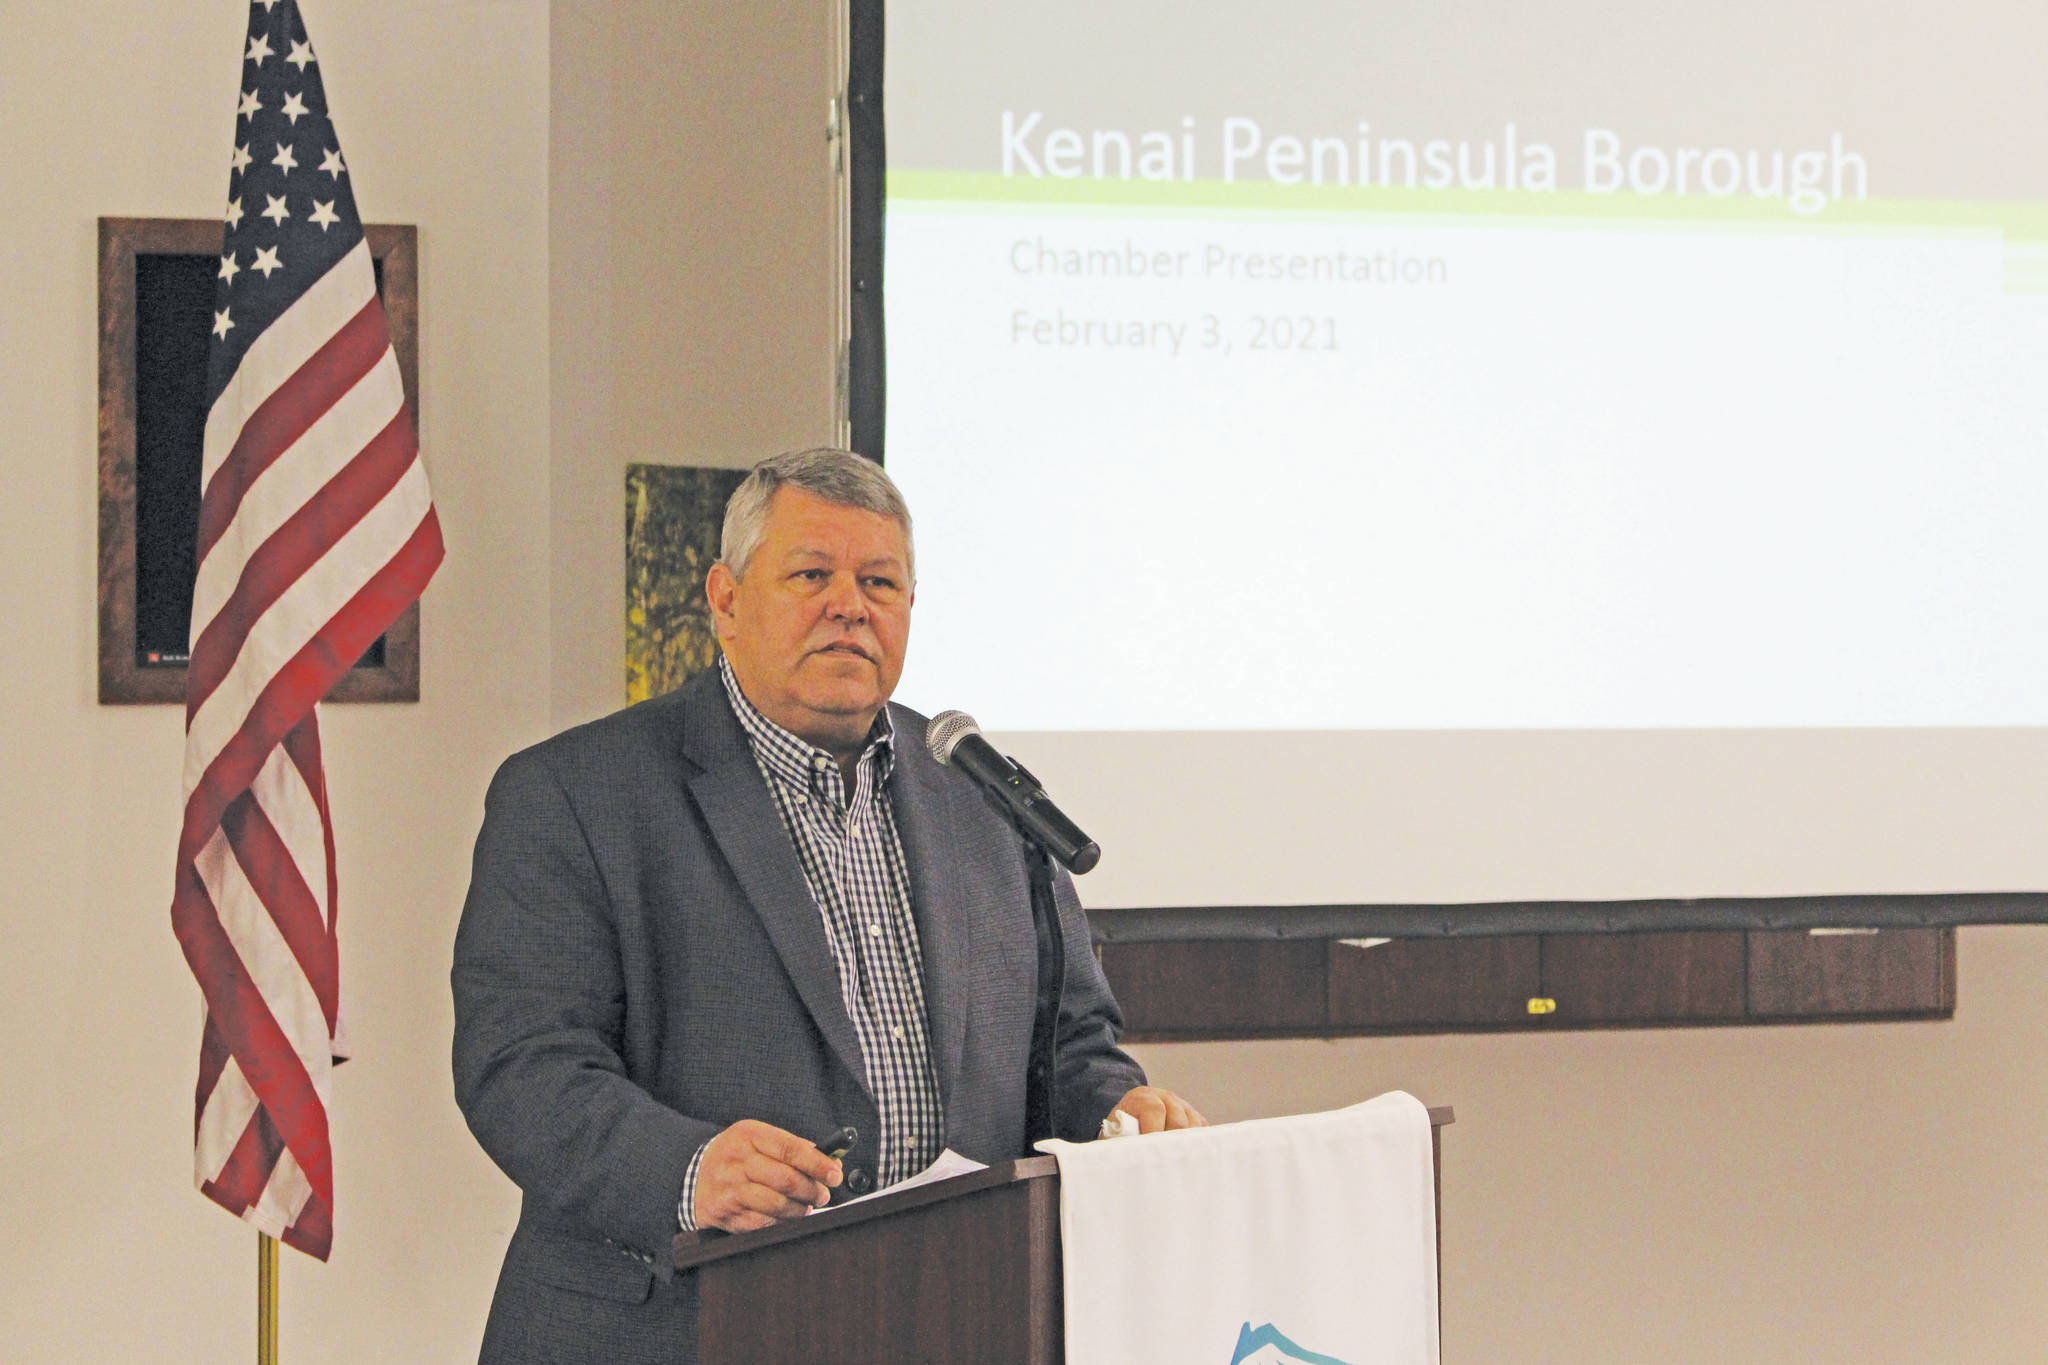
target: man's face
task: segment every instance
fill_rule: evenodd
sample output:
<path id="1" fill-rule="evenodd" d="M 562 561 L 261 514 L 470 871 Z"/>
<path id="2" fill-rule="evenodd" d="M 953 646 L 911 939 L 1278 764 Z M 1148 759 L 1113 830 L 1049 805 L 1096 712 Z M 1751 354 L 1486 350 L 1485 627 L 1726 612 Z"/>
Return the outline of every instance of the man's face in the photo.
<path id="1" fill-rule="evenodd" d="M 722 563 L 712 567 L 705 584 L 719 639 L 743 692 L 768 718 L 803 739 L 842 758 L 859 752 L 876 714 L 894 690 L 902 668 L 912 602 L 908 548 L 902 526 L 889 517 L 831 502 L 786 484 L 774 493 L 763 535 L 740 580 Z"/>

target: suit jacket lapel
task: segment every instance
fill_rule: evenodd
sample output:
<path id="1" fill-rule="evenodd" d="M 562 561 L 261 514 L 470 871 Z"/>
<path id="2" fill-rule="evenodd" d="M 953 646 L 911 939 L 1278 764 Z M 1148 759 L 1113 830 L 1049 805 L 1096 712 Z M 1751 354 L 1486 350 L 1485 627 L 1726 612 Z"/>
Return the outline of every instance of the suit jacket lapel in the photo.
<path id="1" fill-rule="evenodd" d="M 798 993 L 833 1053 L 864 1088 L 868 1084 L 858 1039 L 844 1003 L 820 915 L 796 853 L 776 811 L 743 730 L 733 715 L 715 670 L 694 683 L 684 711 L 684 755 L 699 769 L 687 783 L 720 849 L 764 927 Z"/>
<path id="2" fill-rule="evenodd" d="M 959 858 L 937 856 L 947 846 L 947 832 L 969 828 L 956 802 L 974 795 L 962 782 L 948 780 L 945 771 L 924 752 L 924 727 L 897 709 L 891 717 L 896 729 L 897 758 L 892 783 L 892 806 L 911 882 L 912 905 L 922 948 L 925 994 L 935 1068 L 943 1100 L 950 1105 L 960 1069 L 969 1003 L 963 969 L 972 949 L 960 904 L 965 888 L 958 883 Z"/>

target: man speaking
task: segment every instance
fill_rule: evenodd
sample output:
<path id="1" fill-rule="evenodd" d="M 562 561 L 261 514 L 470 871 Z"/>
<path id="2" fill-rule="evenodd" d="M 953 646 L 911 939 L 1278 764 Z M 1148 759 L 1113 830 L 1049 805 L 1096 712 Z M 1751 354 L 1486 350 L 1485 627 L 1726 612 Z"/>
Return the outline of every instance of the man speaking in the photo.
<path id="1" fill-rule="evenodd" d="M 492 781 L 456 946 L 454 1071 L 457 1099 L 478 1141 L 524 1193 L 482 1345 L 485 1362 L 669 1362 L 688 1359 L 697 1334 L 695 1276 L 672 1272 L 670 1242 L 679 1229 L 749 1230 L 913 1176 L 947 1147 L 987 1163 L 1026 1153 L 1026 1080 L 1036 992 L 1036 946 L 1022 842 L 972 783 L 925 752 L 925 717 L 887 702 L 903 665 L 915 588 L 910 516 L 879 466 L 845 451 L 813 450 L 764 460 L 732 496 L 706 590 L 723 654 L 720 665 L 674 693 L 567 732 L 510 758 Z M 1094 958 L 1070 880 L 1056 883 L 1068 961 L 1058 1032 L 1057 1124 L 1061 1137 L 1084 1140 L 1118 1107 L 1148 1131 L 1203 1122 L 1179 1097 L 1153 1087 L 1115 1042 L 1122 1023 Z M 844 1125 L 858 1136 L 837 1162 L 813 1144 Z"/>

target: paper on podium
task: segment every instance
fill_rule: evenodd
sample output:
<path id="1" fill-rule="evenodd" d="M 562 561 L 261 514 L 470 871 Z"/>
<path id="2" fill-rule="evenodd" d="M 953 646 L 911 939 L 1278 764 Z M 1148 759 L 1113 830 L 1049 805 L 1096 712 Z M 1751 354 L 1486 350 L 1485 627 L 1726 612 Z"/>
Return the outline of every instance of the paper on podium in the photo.
<path id="1" fill-rule="evenodd" d="M 948 1148 L 924 1170 L 904 1180 L 865 1195 L 810 1210 L 813 1214 L 830 1209 L 834 1210 L 883 1195 L 909 1189 L 985 1169 L 985 1164 L 966 1157 Z"/>
<path id="2" fill-rule="evenodd" d="M 1408 1094 L 1393 1092 L 1342 1110 L 1077 1144 L 1051 1139 L 1036 1145 L 1059 1158 L 1066 1342 L 1068 1365 L 1148 1360 L 1240 1362 L 1342 1361 L 1345 1365 L 1438 1365 L 1432 1132 L 1425 1106 Z"/>

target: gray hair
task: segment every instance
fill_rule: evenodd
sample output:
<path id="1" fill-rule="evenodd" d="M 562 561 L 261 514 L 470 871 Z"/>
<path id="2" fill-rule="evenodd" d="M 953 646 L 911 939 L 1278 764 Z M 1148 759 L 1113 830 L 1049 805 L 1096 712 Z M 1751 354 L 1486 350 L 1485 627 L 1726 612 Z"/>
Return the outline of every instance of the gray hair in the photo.
<path id="1" fill-rule="evenodd" d="M 914 548 L 910 513 L 900 492 L 879 465 L 851 451 L 827 447 L 781 454 L 758 462 L 729 499 L 723 520 L 720 559 L 738 579 L 743 576 L 762 538 L 773 497 L 778 488 L 787 485 L 802 489 L 830 502 L 891 518 L 903 528 L 908 562 L 905 567 L 911 582 L 915 581 Z"/>

